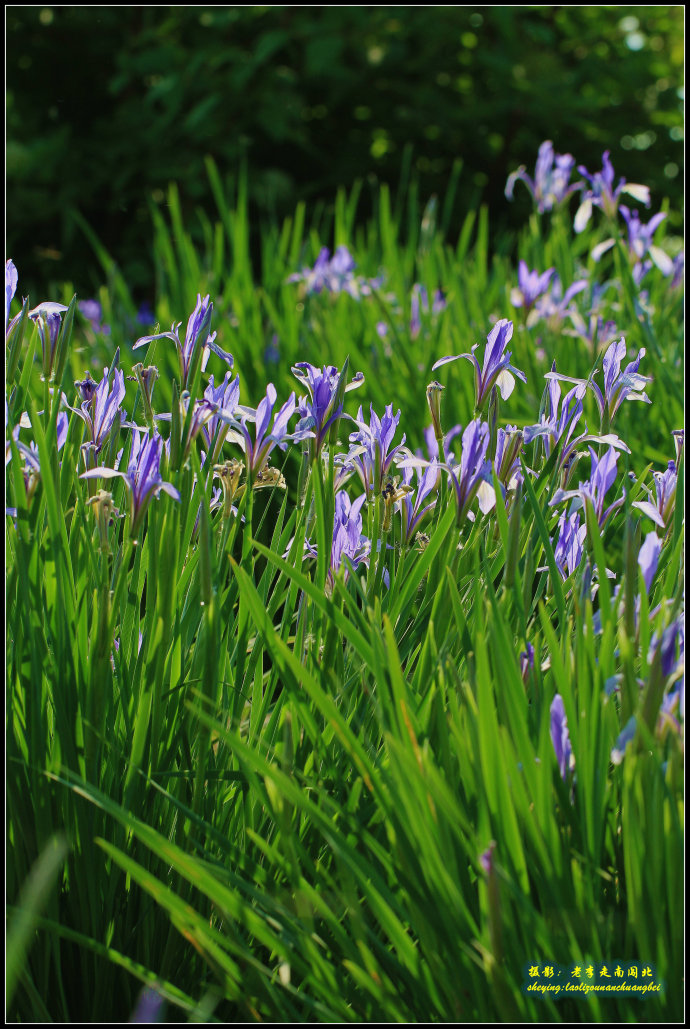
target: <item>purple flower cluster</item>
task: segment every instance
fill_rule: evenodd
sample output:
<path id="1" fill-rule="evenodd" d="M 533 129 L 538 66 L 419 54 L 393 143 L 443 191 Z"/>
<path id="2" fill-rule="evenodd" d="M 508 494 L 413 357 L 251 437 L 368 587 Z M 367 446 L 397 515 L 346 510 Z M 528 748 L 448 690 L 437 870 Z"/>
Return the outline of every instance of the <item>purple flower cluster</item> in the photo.
<path id="1" fill-rule="evenodd" d="M 555 154 L 550 140 L 540 145 L 534 179 L 529 178 L 523 166 L 509 176 L 505 190 L 507 198 L 512 199 L 516 181 L 523 181 L 531 194 L 537 210 L 541 213 L 562 205 L 575 191 L 581 194 L 573 225 L 575 233 L 582 233 L 589 223 L 595 207 L 602 211 L 609 223 L 614 223 L 620 211 L 627 230 L 627 247 L 634 280 L 638 286 L 653 262 L 665 276 L 673 276 L 673 286 L 678 284 L 678 270 L 682 265 L 682 254 L 678 264 L 660 247 L 653 243 L 654 234 L 666 216 L 663 212 L 655 214 L 647 224 L 642 223 L 638 211 L 632 211 L 620 201 L 625 194 L 649 208 L 650 192 L 646 185 L 627 183 L 623 177 L 617 180 L 608 150 L 603 153 L 601 170 L 592 174 L 581 164 L 577 170 L 583 179 L 573 184 L 569 182 L 575 163 L 573 156 Z M 513 290 L 513 304 L 531 313 L 529 298 L 537 286 L 542 287 L 537 279 L 527 281 L 525 268 L 517 290 Z M 611 237 L 595 244 L 590 256 L 596 262 L 615 245 L 615 239 Z"/>
<path id="2" fill-rule="evenodd" d="M 561 155 L 554 152 L 553 144 L 547 140 L 540 145 L 533 179 L 528 175 L 523 165 L 509 176 L 505 190 L 506 198 L 513 200 L 514 186 L 519 180 L 524 183 L 531 195 L 540 214 L 561 205 L 574 192 L 581 188 L 582 183 L 570 184 L 570 179 L 576 160 L 569 154 Z"/>
<path id="3" fill-rule="evenodd" d="M 301 272 L 294 273 L 288 277 L 287 282 L 303 282 L 306 295 L 317 294 L 323 292 L 334 294 L 346 293 L 355 299 L 370 295 L 373 289 L 377 289 L 382 284 L 380 279 L 367 279 L 353 274 L 357 264 L 346 245 L 339 245 L 332 257 L 328 247 L 322 248 L 313 267 L 304 267 Z"/>

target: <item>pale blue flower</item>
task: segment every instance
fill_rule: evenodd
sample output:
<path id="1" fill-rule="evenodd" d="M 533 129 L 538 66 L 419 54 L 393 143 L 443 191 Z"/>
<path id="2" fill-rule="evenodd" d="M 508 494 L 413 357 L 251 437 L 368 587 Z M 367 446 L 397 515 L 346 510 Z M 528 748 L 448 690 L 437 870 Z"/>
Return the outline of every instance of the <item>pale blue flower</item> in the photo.
<path id="1" fill-rule="evenodd" d="M 638 556 L 638 563 L 643 576 L 647 593 L 650 592 L 652 582 L 656 573 L 658 565 L 661 550 L 662 542 L 653 530 L 646 537 L 644 542 L 640 548 Z"/>
<path id="2" fill-rule="evenodd" d="M 298 362 L 292 369 L 293 375 L 308 389 L 308 396 L 300 398 L 297 410 L 300 416 L 297 430 L 310 430 L 313 434 L 313 443 L 310 449 L 312 459 L 318 457 L 332 429 L 342 417 L 344 394 L 362 385 L 365 379 L 361 372 L 356 374 L 350 384 L 345 381 L 347 361 L 341 372 L 337 367 L 328 365 L 319 368 L 306 362 Z"/>
<path id="3" fill-rule="evenodd" d="M 561 777 L 565 781 L 569 773 L 573 772 L 575 765 L 575 760 L 572 749 L 563 699 L 560 694 L 556 694 L 550 708 L 550 733 Z"/>
<path id="4" fill-rule="evenodd" d="M 669 530 L 671 526 L 674 512 L 677 487 L 677 470 L 675 461 L 669 461 L 666 471 L 662 473 L 654 472 L 655 491 L 656 497 L 644 486 L 650 499 L 646 501 L 636 501 L 632 505 L 648 516 L 665 532 Z"/>
<path id="5" fill-rule="evenodd" d="M 341 574 L 345 582 L 351 568 L 356 570 L 360 564 L 368 565 L 371 549 L 371 542 L 362 532 L 363 527 L 362 508 L 366 501 L 366 493 L 353 502 L 345 490 L 339 490 L 335 495 L 334 523 L 326 585 L 326 591 L 332 594 L 336 577 Z M 305 541 L 305 555 L 317 557 L 317 548 L 309 541 Z"/>
<path id="6" fill-rule="evenodd" d="M 157 433 L 150 437 L 148 433 L 134 428 L 130 455 L 126 473 L 106 467 L 97 467 L 86 471 L 79 477 L 84 479 L 118 477 L 123 479 L 129 491 L 130 497 L 131 534 L 136 537 L 137 530 L 152 499 L 163 491 L 177 501 L 181 499 L 178 491 L 171 483 L 163 481 L 160 469 L 160 463 L 163 450 L 163 440 Z"/>
<path id="7" fill-rule="evenodd" d="M 579 509 L 588 500 L 592 503 L 599 527 L 602 528 L 613 512 L 619 508 L 625 501 L 623 496 L 605 508 L 605 498 L 616 478 L 619 455 L 618 451 L 611 446 L 600 458 L 590 446 L 591 476 L 589 480 L 580 484 L 576 490 L 557 490 L 550 502 L 550 507 L 574 498 L 577 502 L 575 509 Z"/>
<path id="8" fill-rule="evenodd" d="M 525 261 L 520 259 L 518 266 L 518 286 L 511 291 L 511 304 L 517 308 L 524 308 L 527 313 L 532 309 L 537 301 L 548 289 L 555 272 L 554 267 L 541 274 L 537 270 L 530 271 Z"/>
<path id="9" fill-rule="evenodd" d="M 410 487 L 411 491 L 403 496 L 399 501 L 402 524 L 402 537 L 404 544 L 410 545 L 423 520 L 435 507 L 437 498 L 430 495 L 437 490 L 440 480 L 441 473 L 439 463 L 434 459 L 425 469 L 417 468 L 416 473 L 417 478 L 416 491 L 412 488 L 413 469 L 409 467 L 403 468 L 403 484 Z"/>
<path id="10" fill-rule="evenodd" d="M 288 433 L 288 423 L 296 410 L 295 393 L 292 393 L 273 418 L 273 427 L 269 428 L 277 398 L 277 394 L 273 383 L 268 383 L 266 395 L 260 402 L 255 412 L 250 416 L 244 411 L 239 419 L 233 419 L 230 424 L 237 428 L 245 454 L 249 482 L 253 484 L 266 465 L 271 452 L 277 445 L 282 451 L 286 450 L 288 441 L 302 439 L 312 435 L 310 430 L 298 430 L 292 433 Z M 254 423 L 253 439 L 247 424 L 250 418 Z"/>
<path id="11" fill-rule="evenodd" d="M 576 161 L 570 154 L 555 154 L 551 141 L 546 140 L 539 147 L 534 179 L 528 175 L 523 165 L 509 176 L 505 189 L 505 196 L 512 201 L 515 183 L 521 180 L 529 191 L 540 213 L 548 211 L 564 202 L 571 194 L 582 186 L 581 181 L 571 185 L 569 181 Z"/>
<path id="12" fill-rule="evenodd" d="M 647 224 L 642 224 L 638 211 L 632 211 L 626 206 L 621 204 L 619 209 L 626 223 L 628 234 L 628 249 L 634 261 L 642 262 L 648 255 L 665 276 L 672 275 L 674 271 L 673 260 L 659 247 L 653 244 L 653 237 L 657 228 L 666 217 L 666 213 L 656 213 Z"/>
<path id="13" fill-rule="evenodd" d="M 121 407 L 126 391 L 123 371 L 115 369 L 111 376 L 105 367 L 102 380 L 96 384 L 89 376 L 76 384 L 85 398 L 79 409 L 66 405 L 86 424 L 88 437 L 82 447 L 87 468 L 109 439 L 119 431 L 124 422 Z"/>
<path id="14" fill-rule="evenodd" d="M 589 188 L 583 191 L 583 198 L 574 220 L 575 233 L 583 232 L 590 219 L 593 207 L 599 207 L 609 219 L 613 219 L 617 215 L 620 194 L 625 193 L 649 207 L 650 194 L 648 186 L 627 183 L 622 177 L 614 187 L 615 173 L 609 157 L 611 151 L 605 151 L 602 160 L 603 166 L 600 172 L 590 174 L 584 166 L 579 166 L 578 171 L 589 181 Z"/>
<path id="15" fill-rule="evenodd" d="M 475 369 L 475 410 L 479 411 L 488 399 L 492 389 L 497 386 L 504 400 L 510 396 L 514 387 L 516 377 L 523 382 L 527 382 L 525 374 L 510 365 L 511 353 L 505 350 L 513 335 L 513 322 L 507 319 L 502 319 L 497 322 L 487 337 L 483 364 L 481 368 L 474 352 L 480 344 L 473 345 L 471 353 L 441 358 L 432 366 L 432 370 L 461 358 L 471 361 Z"/>
<path id="16" fill-rule="evenodd" d="M 603 359 L 604 387 L 603 392 L 593 378 L 587 380 L 577 379 L 558 373 L 553 369 L 544 377 L 548 380 L 560 380 L 587 387 L 593 392 L 603 425 L 610 424 L 624 400 L 634 400 L 651 403 L 650 399 L 644 391 L 646 384 L 651 381 L 650 377 L 641 375 L 638 370 L 640 363 L 646 352 L 642 347 L 636 359 L 626 365 L 625 369 L 621 371 L 622 362 L 626 354 L 626 344 L 623 336 L 620 341 L 611 343 L 606 352 Z"/>
<path id="17" fill-rule="evenodd" d="M 179 339 L 179 329 L 182 323 L 172 324 L 171 331 L 142 337 L 137 340 L 132 349 L 136 349 L 158 339 L 169 338 L 175 343 L 178 353 L 182 388 L 189 386 L 188 379 L 194 356 L 200 346 L 202 348 L 201 371 L 205 370 L 211 351 L 220 357 L 232 368 L 234 362 L 231 354 L 224 352 L 214 341 L 217 333 L 209 334 L 213 310 L 209 295 L 203 298 L 198 294 L 195 308 L 188 320 L 184 343 Z"/>
<path id="18" fill-rule="evenodd" d="M 539 423 L 525 428 L 523 432 L 524 442 L 527 445 L 537 438 L 541 438 L 547 459 L 556 445 L 561 444 L 557 460 L 563 475 L 563 487 L 567 486 L 569 479 L 574 471 L 578 448 L 586 442 L 595 442 L 622 450 L 629 453 L 629 448 L 614 434 L 599 435 L 588 433 L 585 425 L 585 432 L 575 437 L 575 429 L 579 422 L 583 412 L 582 402 L 588 383 L 581 380 L 569 380 L 577 383 L 562 399 L 560 386 L 557 379 L 568 379 L 555 373 L 555 361 L 551 372 L 546 375 L 547 383 L 545 394 L 544 410 Z"/>
<path id="19" fill-rule="evenodd" d="M 9 318 L 11 302 L 15 294 L 18 282 L 18 273 L 16 267 L 11 259 L 6 259 L 6 337 L 9 329 Z"/>
<path id="20" fill-rule="evenodd" d="M 360 406 L 357 418 L 353 419 L 359 430 L 349 435 L 351 447 L 346 459 L 360 476 L 367 498 L 376 497 L 380 495 L 385 478 L 389 474 L 394 462 L 399 461 L 401 456 L 409 456 L 409 451 L 404 446 L 405 434 L 399 444 L 393 445 L 401 415 L 400 411 L 393 415 L 393 405 L 386 406 L 383 417 L 379 418 L 371 404 L 369 423 L 365 422 L 362 406 Z"/>
<path id="21" fill-rule="evenodd" d="M 489 438 L 489 428 L 487 423 L 476 419 L 468 424 L 463 433 L 460 466 L 447 466 L 453 486 L 457 507 L 457 523 L 460 527 L 467 517 L 473 521 L 474 515 L 470 508 L 474 498 L 478 497 L 480 509 L 485 515 L 495 505 L 495 493 L 492 483 L 491 462 L 487 457 Z"/>
<path id="22" fill-rule="evenodd" d="M 559 533 L 554 552 L 555 563 L 563 579 L 567 579 L 580 565 L 583 553 L 583 545 L 586 534 L 586 526 L 582 523 L 579 511 L 575 511 L 569 516 L 563 511 L 558 523 L 558 529 Z"/>

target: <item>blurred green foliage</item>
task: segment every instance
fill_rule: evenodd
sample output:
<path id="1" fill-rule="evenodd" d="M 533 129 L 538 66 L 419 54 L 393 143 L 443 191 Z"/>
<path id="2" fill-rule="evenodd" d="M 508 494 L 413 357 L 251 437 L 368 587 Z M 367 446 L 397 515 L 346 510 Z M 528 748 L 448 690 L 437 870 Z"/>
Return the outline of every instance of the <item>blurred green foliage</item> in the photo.
<path id="1" fill-rule="evenodd" d="M 99 270 L 72 212 L 78 209 L 112 253 L 135 290 L 144 297 L 151 288 L 150 205 L 164 204 L 168 182 L 178 181 L 185 211 L 211 201 L 203 159 L 210 154 L 229 180 L 244 158 L 250 170 L 250 197 L 256 218 L 286 214 L 300 198 L 331 204 L 337 187 L 371 175 L 394 185 L 409 174 L 417 178 L 422 195 L 444 191 L 454 160 L 463 160 L 459 216 L 481 198 L 491 205 L 494 233 L 522 224 L 530 201 L 520 186 L 512 206 L 502 199 L 507 174 L 521 163 L 532 171 L 539 143 L 546 138 L 594 171 L 600 169 L 602 150 L 610 148 L 614 166 L 629 179 L 650 184 L 655 210 L 665 195 L 679 211 L 683 188 L 683 7 L 110 7 L 7 7 L 7 244 L 26 289 L 36 296 L 52 283 L 70 279 L 84 296 L 98 282 Z"/>

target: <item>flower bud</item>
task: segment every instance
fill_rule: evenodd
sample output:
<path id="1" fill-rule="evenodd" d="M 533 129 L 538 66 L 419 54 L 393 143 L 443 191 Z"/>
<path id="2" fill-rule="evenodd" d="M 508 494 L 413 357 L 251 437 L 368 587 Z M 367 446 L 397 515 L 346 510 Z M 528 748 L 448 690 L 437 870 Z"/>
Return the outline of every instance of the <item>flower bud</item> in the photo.
<path id="1" fill-rule="evenodd" d="M 87 506 L 92 506 L 96 520 L 100 539 L 100 548 L 103 553 L 108 553 L 110 549 L 108 537 L 108 530 L 114 518 L 120 517 L 120 512 L 114 507 L 112 493 L 101 488 L 96 494 L 87 500 Z"/>
<path id="2" fill-rule="evenodd" d="M 134 380 L 138 382 L 141 392 L 144 408 L 146 421 L 151 426 L 153 422 L 152 398 L 155 382 L 159 374 L 157 367 L 152 365 L 144 367 L 142 363 L 136 363 L 133 368 L 134 376 L 128 377 L 130 381 Z"/>
<path id="3" fill-rule="evenodd" d="M 443 451 L 441 445 L 443 438 L 443 431 L 441 423 L 441 395 L 445 387 L 437 381 L 433 381 L 427 387 L 426 394 L 433 425 L 435 437 L 439 445 L 439 452 Z"/>
<path id="4" fill-rule="evenodd" d="M 85 373 L 85 378 L 82 380 L 76 380 L 74 384 L 79 391 L 83 402 L 87 403 L 91 403 L 96 392 L 98 384 L 91 376 L 88 370 Z"/>

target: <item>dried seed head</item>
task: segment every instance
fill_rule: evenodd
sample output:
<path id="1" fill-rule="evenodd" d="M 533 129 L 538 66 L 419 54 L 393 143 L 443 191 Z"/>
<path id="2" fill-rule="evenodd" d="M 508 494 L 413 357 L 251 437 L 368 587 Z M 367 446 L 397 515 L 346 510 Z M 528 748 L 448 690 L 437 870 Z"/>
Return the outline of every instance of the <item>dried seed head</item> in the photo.
<path id="1" fill-rule="evenodd" d="M 253 485 L 255 489 L 262 488 L 274 487 L 286 489 L 286 480 L 279 470 L 271 466 L 267 466 L 259 471 Z"/>
<path id="2" fill-rule="evenodd" d="M 428 545 L 430 541 L 430 537 L 426 534 L 418 531 L 414 538 L 414 543 L 415 547 L 420 553 L 424 551 Z"/>
<path id="3" fill-rule="evenodd" d="M 233 501 L 241 496 L 245 488 L 244 486 L 240 487 L 239 482 L 244 468 L 244 464 L 234 459 L 220 464 L 214 465 L 214 475 L 220 478 L 222 483 L 224 496 L 224 512 L 223 517 L 227 518 L 231 517 Z"/>
<path id="4" fill-rule="evenodd" d="M 122 517 L 118 509 L 114 507 L 112 492 L 101 489 L 86 501 L 87 506 L 92 506 L 98 527 L 101 551 L 105 553 L 110 551 L 108 535 L 108 530 L 115 518 Z"/>

